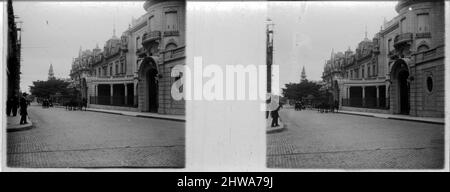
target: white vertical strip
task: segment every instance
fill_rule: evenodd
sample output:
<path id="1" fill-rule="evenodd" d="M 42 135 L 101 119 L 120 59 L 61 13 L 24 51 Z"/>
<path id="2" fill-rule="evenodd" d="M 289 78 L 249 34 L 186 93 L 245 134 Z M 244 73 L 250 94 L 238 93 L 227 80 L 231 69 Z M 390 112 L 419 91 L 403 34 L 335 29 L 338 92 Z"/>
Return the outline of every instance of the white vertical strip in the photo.
<path id="1" fill-rule="evenodd" d="M 266 145 L 265 138 L 265 124 L 264 113 L 259 110 L 261 101 L 257 100 L 227 101 L 208 101 L 204 100 L 186 101 L 186 167 L 191 171 L 260 171 L 265 169 L 265 151 Z M 187 67 L 193 69 L 194 57 L 202 57 L 203 68 L 213 65 L 218 65 L 224 72 L 223 78 L 227 77 L 225 70 L 227 65 L 241 65 L 245 66 L 252 65 L 265 65 L 265 34 L 266 2 L 187 2 Z M 237 91 L 236 85 L 244 82 L 236 82 L 236 76 L 233 90 Z M 203 78 L 204 85 L 211 78 Z M 201 86 L 192 85 L 194 89 Z M 229 83 L 224 78 L 224 84 Z M 192 74 L 193 78 L 199 74 Z M 230 85 L 223 85 L 223 89 Z M 249 80 L 247 76 L 247 86 Z M 224 89 L 224 99 L 226 94 Z"/>

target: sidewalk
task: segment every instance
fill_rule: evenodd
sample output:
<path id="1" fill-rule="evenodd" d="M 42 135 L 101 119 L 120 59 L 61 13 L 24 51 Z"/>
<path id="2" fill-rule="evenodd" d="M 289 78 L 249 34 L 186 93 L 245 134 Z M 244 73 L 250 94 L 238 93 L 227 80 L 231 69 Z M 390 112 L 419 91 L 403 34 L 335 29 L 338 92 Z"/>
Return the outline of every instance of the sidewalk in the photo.
<path id="1" fill-rule="evenodd" d="M 29 116 L 27 116 L 27 124 L 20 125 L 20 120 L 21 116 L 19 115 L 15 116 L 7 116 L 7 132 L 11 132 L 27 130 L 31 129 L 33 125 L 30 119 L 29 120 Z"/>
<path id="2" fill-rule="evenodd" d="M 122 115 L 131 116 L 148 118 L 152 118 L 168 120 L 185 122 L 185 116 L 183 115 L 169 115 L 153 113 L 139 112 L 128 111 L 114 110 L 101 109 L 91 108 L 86 108 L 86 111 L 100 112 L 105 113 L 115 114 Z"/>
<path id="3" fill-rule="evenodd" d="M 390 119 L 401 120 L 412 121 L 428 123 L 436 124 L 440 124 L 444 125 L 445 123 L 445 119 L 443 118 L 420 117 L 418 117 L 406 115 L 384 114 L 380 113 L 375 113 L 361 112 L 351 111 L 339 110 L 338 113 L 340 113 L 352 115 L 357 115 L 373 117 L 380 118 Z"/>

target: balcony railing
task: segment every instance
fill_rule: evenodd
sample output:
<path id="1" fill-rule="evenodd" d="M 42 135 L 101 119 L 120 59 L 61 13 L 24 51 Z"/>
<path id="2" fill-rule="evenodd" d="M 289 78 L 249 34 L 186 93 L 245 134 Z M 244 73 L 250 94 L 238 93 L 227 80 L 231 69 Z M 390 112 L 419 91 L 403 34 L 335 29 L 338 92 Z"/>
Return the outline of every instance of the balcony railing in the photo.
<path id="1" fill-rule="evenodd" d="M 169 60 L 177 58 L 184 57 L 185 55 L 185 47 L 183 46 L 179 47 L 178 47 L 174 49 L 168 50 L 164 52 L 164 60 Z"/>
<path id="2" fill-rule="evenodd" d="M 161 31 L 151 31 L 151 32 L 144 34 L 143 37 L 142 44 L 147 43 L 157 40 L 161 38 Z"/>
<path id="3" fill-rule="evenodd" d="M 418 63 L 432 59 L 436 58 L 443 57 L 445 53 L 445 49 L 444 46 L 439 46 L 439 47 L 418 53 L 414 55 L 414 60 L 415 58 L 416 63 Z"/>
<path id="4" fill-rule="evenodd" d="M 394 39 L 394 46 L 396 46 L 404 43 L 411 42 L 413 39 L 413 34 L 411 33 L 404 33 L 397 35 Z"/>
<path id="5" fill-rule="evenodd" d="M 179 31 L 177 30 L 175 31 L 164 31 L 164 34 L 163 32 L 164 37 L 173 36 L 179 36 Z"/>
<path id="6" fill-rule="evenodd" d="M 90 99 L 90 104 L 105 105 L 115 106 L 132 107 L 137 107 L 137 96 L 91 96 Z"/>
<path id="7" fill-rule="evenodd" d="M 417 39 L 424 38 L 431 38 L 431 33 L 429 32 L 425 32 L 427 33 L 416 33 L 416 37 Z"/>

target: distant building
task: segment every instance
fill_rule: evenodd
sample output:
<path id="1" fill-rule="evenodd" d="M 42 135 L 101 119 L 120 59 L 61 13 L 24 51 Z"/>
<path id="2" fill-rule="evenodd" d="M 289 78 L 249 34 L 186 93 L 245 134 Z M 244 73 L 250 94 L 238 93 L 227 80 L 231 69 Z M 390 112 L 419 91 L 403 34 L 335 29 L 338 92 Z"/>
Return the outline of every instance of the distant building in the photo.
<path id="1" fill-rule="evenodd" d="M 330 59 L 326 61 L 323 74 L 323 79 L 326 83 L 335 100 L 340 101 L 340 105 L 345 109 L 350 110 L 397 114 L 406 114 L 414 116 L 444 117 L 444 39 L 444 1 L 424 1 L 400 0 L 396 7 L 398 15 L 389 22 L 385 22 L 381 29 L 372 40 L 366 38 L 358 44 L 355 52 L 349 49 L 343 53 L 332 51 Z"/>
<path id="2" fill-rule="evenodd" d="M 185 2 L 176 0 L 169 1 L 147 0 L 144 4 L 144 9 L 148 12 L 137 19 L 133 19 L 129 28 L 118 38 L 114 30 L 113 35 L 105 44 L 102 50 L 98 46 L 92 50 L 80 50 L 78 57 L 73 59 L 71 77 L 77 83 L 83 98 L 87 98 L 89 107 L 147 112 L 155 112 L 163 114 L 185 114 L 185 100 L 178 101 L 173 99 L 171 95 L 171 88 L 173 83 L 181 78 L 181 76 L 171 77 L 171 69 L 177 65 L 185 65 Z"/>

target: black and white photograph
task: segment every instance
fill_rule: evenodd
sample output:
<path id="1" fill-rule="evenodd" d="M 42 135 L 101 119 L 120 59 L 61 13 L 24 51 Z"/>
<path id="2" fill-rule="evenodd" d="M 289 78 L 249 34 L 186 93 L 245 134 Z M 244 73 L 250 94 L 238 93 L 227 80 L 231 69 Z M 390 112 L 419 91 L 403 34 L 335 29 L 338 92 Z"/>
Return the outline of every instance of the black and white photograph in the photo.
<path id="1" fill-rule="evenodd" d="M 177 0 L 163 1 L 155 0 L 135 1 L 15 1 L 8 0 L 5 4 L 7 8 L 8 32 L 8 46 L 5 95 L 5 115 L 7 135 L 6 166 L 13 168 L 185 168 L 185 101 L 173 98 L 171 93 L 172 85 L 182 77 L 182 73 L 173 76 L 172 68 L 185 65 L 185 16 L 186 2 Z"/>
<path id="2" fill-rule="evenodd" d="M 442 0 L 344 1 L 246 1 L 134 0 L 130 1 L 92 0 L 81 1 L 61 0 L 30 1 L 26 0 L 5 0 L 3 4 L 3 56 L 1 81 L 2 93 L 1 171 L 10 172 L 30 171 L 97 172 L 109 171 L 126 172 L 180 172 L 174 175 L 157 176 L 162 182 L 149 178 L 154 184 L 169 185 L 179 191 L 201 191 L 278 190 L 292 182 L 281 177 L 297 178 L 283 172 L 443 172 L 449 170 L 449 114 L 448 94 L 450 69 L 446 63 L 446 34 L 450 3 Z M 199 174 L 195 172 L 224 172 L 217 174 Z M 246 172 L 241 175 L 232 172 Z"/>
<path id="3" fill-rule="evenodd" d="M 273 108 L 267 116 L 267 168 L 331 169 L 443 169 L 445 162 L 444 140 L 445 94 L 444 40 L 445 34 L 444 1 L 426 1 L 400 0 L 399 1 L 373 2 L 356 1 L 346 2 L 268 2 L 267 37 L 267 66 L 279 66 L 281 96 L 278 106 Z"/>

